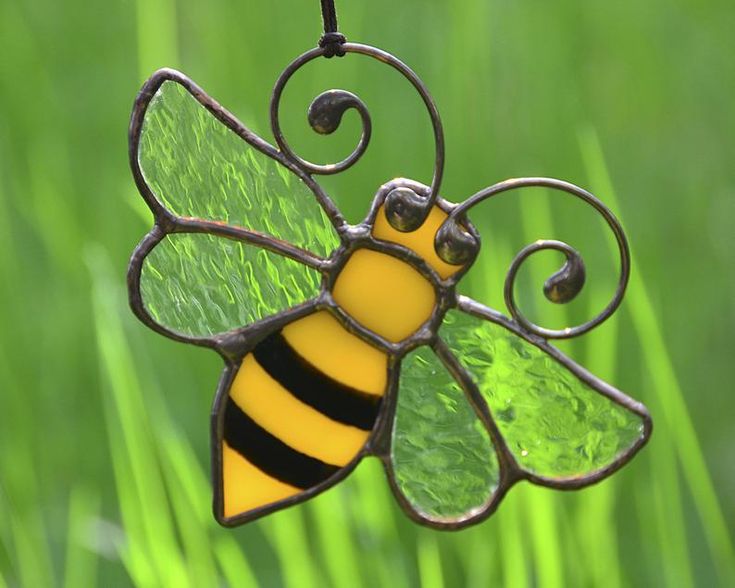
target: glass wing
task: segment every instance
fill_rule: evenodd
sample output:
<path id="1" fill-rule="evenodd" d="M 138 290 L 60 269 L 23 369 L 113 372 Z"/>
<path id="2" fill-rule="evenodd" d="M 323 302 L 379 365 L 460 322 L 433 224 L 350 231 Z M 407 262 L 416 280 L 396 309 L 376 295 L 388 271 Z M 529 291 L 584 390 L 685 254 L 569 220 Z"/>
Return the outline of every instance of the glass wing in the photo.
<path id="1" fill-rule="evenodd" d="M 463 391 L 431 349 L 424 346 L 407 355 L 401 363 L 400 380 L 392 437 L 391 457 L 394 481 L 393 486 L 401 502 L 415 518 L 437 524 L 460 524 L 487 510 L 499 485 L 500 473 L 498 462 L 489 434 L 467 400 Z"/>
<path id="2" fill-rule="evenodd" d="M 594 481 L 616 469 L 644 444 L 650 431 L 650 421 L 644 407 L 601 381 L 597 380 L 545 342 L 524 337 L 521 331 L 506 319 L 504 324 L 476 317 L 460 311 L 449 311 L 440 330 L 440 336 L 449 346 L 472 377 L 488 405 L 500 432 L 519 466 L 529 474 L 532 481 L 561 486 L 580 486 Z"/>
<path id="3" fill-rule="evenodd" d="M 131 127 L 131 158 L 141 192 L 155 212 L 161 206 L 179 217 L 194 217 L 241 227 L 267 234 L 322 256 L 328 255 L 340 244 L 335 228 L 344 222 L 333 204 L 310 177 L 300 173 L 274 148 L 251 132 L 186 77 L 172 70 L 160 70 L 146 83 L 137 100 Z"/>
<path id="4" fill-rule="evenodd" d="M 144 309 L 153 320 L 170 331 L 190 337 L 209 337 L 215 334 L 244 327 L 277 312 L 304 302 L 316 296 L 320 286 L 321 274 L 310 267 L 278 254 L 247 243 L 205 233 L 175 233 L 164 236 L 159 242 L 151 243 L 141 267 L 139 288 Z"/>

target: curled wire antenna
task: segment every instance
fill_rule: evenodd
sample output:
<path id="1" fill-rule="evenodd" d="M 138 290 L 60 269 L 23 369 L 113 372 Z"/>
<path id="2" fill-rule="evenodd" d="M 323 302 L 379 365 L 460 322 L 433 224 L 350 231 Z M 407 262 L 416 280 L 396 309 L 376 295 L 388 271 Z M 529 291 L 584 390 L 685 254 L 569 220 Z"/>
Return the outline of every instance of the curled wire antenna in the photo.
<path id="1" fill-rule="evenodd" d="M 586 270 L 580 254 L 568 244 L 554 240 L 539 240 L 523 248 L 513 260 L 506 276 L 504 291 L 506 306 L 517 323 L 528 332 L 547 339 L 566 339 L 575 337 L 590 331 L 613 315 L 622 301 L 630 276 L 630 251 L 625 234 L 617 218 L 603 202 L 587 191 L 571 183 L 551 178 L 531 177 L 506 180 L 484 189 L 470 197 L 453 210 L 437 233 L 435 246 L 440 255 L 446 250 L 460 251 L 467 259 L 476 254 L 480 244 L 468 242 L 466 234 L 464 242 L 452 242 L 458 232 L 457 227 L 465 217 L 468 211 L 479 203 L 505 192 L 525 187 L 544 187 L 567 193 L 593 207 L 602 217 L 614 235 L 618 247 L 620 262 L 620 272 L 615 293 L 606 307 L 596 316 L 583 324 L 558 330 L 547 329 L 532 322 L 519 309 L 515 299 L 515 280 L 521 266 L 528 257 L 541 250 L 554 250 L 562 252 L 567 257 L 562 268 L 547 279 L 544 285 L 544 293 L 550 301 L 562 304 L 572 301 L 581 290 L 585 282 Z"/>
<path id="2" fill-rule="evenodd" d="M 387 65 L 400 73 L 416 90 L 427 109 L 432 124 L 435 146 L 435 157 L 433 175 L 428 192 L 424 196 L 409 189 L 397 190 L 386 197 L 386 208 L 388 219 L 395 228 L 402 231 L 412 231 L 422 224 L 438 196 L 443 174 L 445 151 L 443 127 L 439 113 L 434 101 L 426 86 L 412 69 L 392 54 L 368 45 L 347 42 L 343 35 L 337 31 L 337 23 L 333 0 L 321 0 L 325 34 L 320 38 L 319 46 L 304 53 L 291 62 L 280 75 L 273 89 L 270 105 L 271 128 L 278 147 L 283 154 L 304 172 L 311 175 L 328 175 L 340 173 L 357 163 L 367 149 L 372 132 L 372 124 L 368 109 L 362 100 L 353 93 L 340 89 L 333 89 L 323 92 L 312 101 L 308 111 L 308 120 L 312 129 L 319 134 L 331 134 L 337 130 L 345 112 L 350 109 L 356 110 L 361 117 L 362 131 L 357 145 L 351 154 L 341 161 L 335 163 L 321 164 L 313 163 L 299 156 L 291 147 L 285 137 L 280 124 L 280 104 L 283 92 L 289 80 L 301 67 L 318 58 L 356 54 L 365 56 Z"/>
<path id="3" fill-rule="evenodd" d="M 345 90 L 333 89 L 322 93 L 313 100 L 308 111 L 308 121 L 314 131 L 321 134 L 330 134 L 337 130 L 346 111 L 354 108 L 362 119 L 362 133 L 352 153 L 338 163 L 316 164 L 302 158 L 293 151 L 282 132 L 279 117 L 279 105 L 285 87 L 293 74 L 308 62 L 320 57 L 342 57 L 350 53 L 361 54 L 388 65 L 399 72 L 414 86 L 427 108 L 433 128 L 435 141 L 435 161 L 432 181 L 427 191 L 420 193 L 407 186 L 398 186 L 384 197 L 385 216 L 394 228 L 403 232 L 410 232 L 421 226 L 437 200 L 442 180 L 445 155 L 443 128 L 437 108 L 426 86 L 408 66 L 391 54 L 371 46 L 348 42 L 339 31 L 334 0 L 320 0 L 324 32 L 319 41 L 319 46 L 299 56 L 287 66 L 277 81 L 272 94 L 270 107 L 271 127 L 280 152 L 308 175 L 326 175 L 340 173 L 357 163 L 367 149 L 372 132 L 372 121 L 366 105 L 358 96 Z M 622 301 L 630 275 L 630 252 L 624 232 L 618 220 L 602 202 L 584 189 L 564 181 L 547 178 L 531 177 L 506 180 L 480 191 L 455 208 L 437 232 L 435 248 L 440 257 L 449 264 L 462 265 L 471 263 L 479 252 L 480 244 L 478 238 L 464 230 L 463 223 L 469 210 L 483 201 L 510 190 L 527 187 L 545 187 L 568 193 L 590 205 L 603 217 L 616 239 L 620 257 L 620 272 L 616 290 L 608 305 L 594 318 L 577 326 L 555 330 L 542 327 L 529 320 L 518 307 L 515 297 L 516 277 L 524 261 L 538 251 L 555 250 L 565 255 L 565 261 L 562 267 L 545 281 L 543 290 L 546 298 L 555 303 L 564 304 L 574 299 L 584 287 L 587 269 L 579 252 L 564 242 L 553 240 L 539 240 L 522 249 L 512 261 L 506 277 L 504 291 L 506 305 L 515 322 L 527 332 L 545 339 L 563 339 L 576 337 L 591 330 L 612 316 Z"/>
<path id="4" fill-rule="evenodd" d="M 438 112 L 426 88 L 413 71 L 392 55 L 370 46 L 348 43 L 345 36 L 339 32 L 334 0 L 320 0 L 323 25 L 323 32 L 318 43 L 318 49 L 305 53 L 289 65 L 277 82 L 271 102 L 271 125 L 277 142 L 282 152 L 305 172 L 311 174 L 335 174 L 345 170 L 358 161 L 366 149 L 371 135 L 371 120 L 364 103 L 355 95 L 342 90 L 331 90 L 320 95 L 313 101 L 309 111 L 309 123 L 315 131 L 321 134 L 330 134 L 339 126 L 343 113 L 350 108 L 356 108 L 362 119 L 362 133 L 357 146 L 349 156 L 338 163 L 321 165 L 312 163 L 298 156 L 290 147 L 281 132 L 278 113 L 278 108 L 283 87 L 293 73 L 303 65 L 315 57 L 342 57 L 349 53 L 357 53 L 368 56 L 391 66 L 405 76 L 418 91 L 429 111 L 434 131 L 436 146 L 436 156 L 433 179 L 428 194 L 423 197 L 407 188 L 388 195 L 385 202 L 387 218 L 395 229 L 406 232 L 415 230 L 423 223 L 436 201 L 442 176 L 444 160 L 444 143 L 442 127 Z"/>

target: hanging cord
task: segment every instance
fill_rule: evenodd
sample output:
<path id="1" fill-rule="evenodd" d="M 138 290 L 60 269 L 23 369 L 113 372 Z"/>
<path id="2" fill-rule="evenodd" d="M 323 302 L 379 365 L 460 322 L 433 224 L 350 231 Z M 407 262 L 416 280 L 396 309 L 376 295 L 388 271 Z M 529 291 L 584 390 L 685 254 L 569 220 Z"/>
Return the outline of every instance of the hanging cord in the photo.
<path id="1" fill-rule="evenodd" d="M 334 0 L 321 0 L 321 9 L 324 27 L 324 32 L 319 41 L 319 46 L 324 48 L 324 56 L 328 58 L 335 56 L 341 57 L 345 55 L 342 45 L 346 42 L 346 37 L 338 31 L 337 17 L 334 2 Z"/>

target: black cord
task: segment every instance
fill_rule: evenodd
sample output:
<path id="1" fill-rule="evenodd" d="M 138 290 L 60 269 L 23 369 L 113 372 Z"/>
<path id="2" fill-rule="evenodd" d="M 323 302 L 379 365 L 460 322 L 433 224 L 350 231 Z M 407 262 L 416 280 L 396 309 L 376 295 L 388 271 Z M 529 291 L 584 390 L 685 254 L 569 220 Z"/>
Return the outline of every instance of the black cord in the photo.
<path id="1" fill-rule="evenodd" d="M 335 56 L 342 57 L 345 53 L 342 46 L 346 41 L 346 37 L 338 31 L 337 17 L 334 2 L 334 0 L 321 0 L 321 9 L 324 28 L 324 32 L 319 41 L 319 46 L 325 49 L 324 56 L 328 58 Z"/>
<path id="2" fill-rule="evenodd" d="M 337 17 L 335 7 L 334 0 L 321 0 L 321 7 L 325 33 L 330 33 L 337 32 L 338 28 L 337 21 Z"/>

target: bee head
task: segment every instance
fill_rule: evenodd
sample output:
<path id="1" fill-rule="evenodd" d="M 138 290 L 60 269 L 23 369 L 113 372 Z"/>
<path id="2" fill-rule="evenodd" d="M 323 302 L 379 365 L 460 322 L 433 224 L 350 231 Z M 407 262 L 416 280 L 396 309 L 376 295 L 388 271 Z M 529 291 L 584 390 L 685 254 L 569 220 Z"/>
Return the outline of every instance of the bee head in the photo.
<path id="1" fill-rule="evenodd" d="M 411 182 L 410 186 L 403 185 L 390 189 L 378 208 L 372 230 L 373 236 L 378 239 L 403 245 L 422 257 L 442 278 L 446 279 L 469 266 L 474 259 L 479 249 L 479 239 L 473 227 L 466 221 L 460 223 L 448 218 L 453 206 L 442 199 L 438 197 L 427 213 L 426 209 L 428 188 Z"/>

